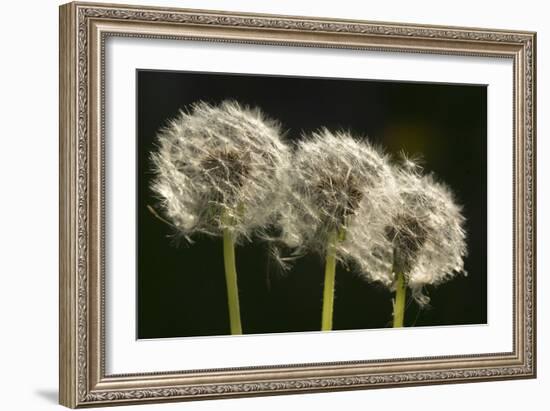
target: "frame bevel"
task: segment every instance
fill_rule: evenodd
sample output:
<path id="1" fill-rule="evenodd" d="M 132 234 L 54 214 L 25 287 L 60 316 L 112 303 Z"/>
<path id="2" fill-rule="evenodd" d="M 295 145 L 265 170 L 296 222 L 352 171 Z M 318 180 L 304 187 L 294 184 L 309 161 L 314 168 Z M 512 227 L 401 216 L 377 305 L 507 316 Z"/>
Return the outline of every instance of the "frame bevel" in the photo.
<path id="1" fill-rule="evenodd" d="M 536 376 L 535 309 L 535 218 L 535 60 L 536 34 L 529 32 L 324 19 L 298 17 L 84 3 L 70 3 L 60 7 L 60 403 L 69 407 L 275 394 L 462 382 L 517 378 L 532 378 Z M 514 352 L 479 355 L 318 364 L 306 364 L 134 375 L 105 375 L 104 358 L 103 278 L 104 274 L 103 112 L 104 40 L 110 36 L 183 39 L 313 47 L 328 47 L 405 52 L 502 57 L 514 60 L 514 244 Z"/>

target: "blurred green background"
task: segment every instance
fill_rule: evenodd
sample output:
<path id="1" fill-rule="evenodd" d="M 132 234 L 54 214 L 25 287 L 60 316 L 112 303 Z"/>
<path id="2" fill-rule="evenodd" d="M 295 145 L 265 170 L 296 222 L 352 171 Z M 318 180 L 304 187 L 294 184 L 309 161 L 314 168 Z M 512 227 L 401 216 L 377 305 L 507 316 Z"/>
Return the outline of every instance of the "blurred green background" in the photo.
<path id="1" fill-rule="evenodd" d="M 487 323 L 486 274 L 486 133 L 487 95 L 485 86 L 339 79 L 154 71 L 138 70 L 137 75 L 137 222 L 138 338 L 154 338 L 229 334 L 221 238 L 194 237 L 194 245 L 176 241 L 171 228 L 154 217 L 146 207 L 156 203 L 149 188 L 151 177 L 150 153 L 154 150 L 156 132 L 181 110 L 200 99 L 215 104 L 225 99 L 234 99 L 244 104 L 260 107 L 266 114 L 282 122 L 288 141 L 300 139 L 303 134 L 323 126 L 332 129 L 345 129 L 381 145 L 388 152 L 396 155 L 401 151 L 422 157 L 425 171 L 434 173 L 453 190 L 458 201 L 464 207 L 469 253 L 464 263 L 469 276 L 460 276 L 436 288 L 427 288 L 432 307 L 420 310 L 414 302 L 408 305 L 405 316 L 405 326 L 425 326 Z M 324 262 L 315 254 L 298 260 L 289 273 L 282 273 L 269 257 L 264 243 L 256 242 L 236 249 L 243 329 L 245 333 L 316 331 L 320 328 Z M 364 329 L 390 326 L 392 317 L 391 293 L 383 287 L 363 281 L 354 273 L 337 267 L 333 329 Z"/>

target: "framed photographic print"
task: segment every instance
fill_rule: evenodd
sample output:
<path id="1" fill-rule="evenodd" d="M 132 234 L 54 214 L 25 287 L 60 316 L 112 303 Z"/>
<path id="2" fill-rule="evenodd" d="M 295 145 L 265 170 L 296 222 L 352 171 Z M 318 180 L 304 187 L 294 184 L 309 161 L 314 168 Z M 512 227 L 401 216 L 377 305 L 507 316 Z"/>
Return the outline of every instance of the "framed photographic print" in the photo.
<path id="1" fill-rule="evenodd" d="M 525 32 L 83 3 L 70 3 L 60 7 L 60 404 L 74 407 L 463 382 L 536 377 L 535 286 L 535 50 L 535 33 Z"/>

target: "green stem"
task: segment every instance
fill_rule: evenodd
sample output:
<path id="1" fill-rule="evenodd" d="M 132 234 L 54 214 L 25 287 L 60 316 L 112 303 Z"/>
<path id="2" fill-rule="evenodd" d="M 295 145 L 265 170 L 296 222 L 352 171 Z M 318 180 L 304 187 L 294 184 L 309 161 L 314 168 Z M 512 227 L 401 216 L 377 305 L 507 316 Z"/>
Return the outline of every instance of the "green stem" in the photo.
<path id="1" fill-rule="evenodd" d="M 240 314 L 239 298 L 238 293 L 237 274 L 235 260 L 235 251 L 233 237 L 231 231 L 227 226 L 223 230 L 223 241 L 224 263 L 227 291 L 230 327 L 231 335 L 242 334 L 242 330 Z"/>
<path id="2" fill-rule="evenodd" d="M 393 328 L 399 328 L 404 326 L 404 316 L 406 296 L 406 286 L 404 274 L 401 272 L 397 272 L 397 280 L 396 284 L 395 297 L 393 317 Z"/>
<path id="3" fill-rule="evenodd" d="M 334 298 L 336 264 L 336 249 L 335 247 L 338 240 L 338 235 L 335 229 L 329 235 L 327 247 L 325 267 L 325 276 L 323 296 L 322 318 L 321 331 L 332 331 Z"/>

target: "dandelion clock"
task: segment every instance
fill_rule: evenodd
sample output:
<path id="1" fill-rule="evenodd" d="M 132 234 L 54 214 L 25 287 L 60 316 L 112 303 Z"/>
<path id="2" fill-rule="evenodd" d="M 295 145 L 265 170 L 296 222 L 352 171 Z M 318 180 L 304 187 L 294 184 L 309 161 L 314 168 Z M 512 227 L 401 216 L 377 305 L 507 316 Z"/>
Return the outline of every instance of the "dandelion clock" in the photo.
<path id="1" fill-rule="evenodd" d="M 273 223 L 274 213 L 273 204 L 277 202 L 280 194 L 276 188 L 280 186 L 288 163 L 288 148 L 281 142 L 279 123 L 268 118 L 258 109 L 246 107 L 234 101 L 225 101 L 216 106 L 203 102 L 193 105 L 189 112 L 181 111 L 158 135 L 158 149 L 152 156 L 155 177 L 151 186 L 159 201 L 159 205 L 163 215 L 180 234 L 190 241 L 195 234 L 223 237 L 223 250 L 231 334 L 242 334 L 234 243 L 249 241 L 254 233 L 260 233 Z"/>

